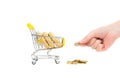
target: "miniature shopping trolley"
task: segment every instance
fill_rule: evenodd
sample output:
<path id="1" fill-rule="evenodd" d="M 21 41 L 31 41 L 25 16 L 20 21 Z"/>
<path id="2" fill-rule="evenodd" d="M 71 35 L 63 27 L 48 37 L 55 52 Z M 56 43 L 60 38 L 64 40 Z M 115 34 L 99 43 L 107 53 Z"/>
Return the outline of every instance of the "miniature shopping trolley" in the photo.
<path id="1" fill-rule="evenodd" d="M 65 43 L 65 39 L 61 37 L 57 37 L 52 34 L 54 33 L 49 32 L 51 33 L 44 33 L 46 32 L 42 33 L 36 32 L 36 29 L 35 31 L 34 26 L 29 23 L 28 22 L 27 26 L 29 29 L 30 30 L 33 42 L 33 47 L 34 45 L 35 50 L 32 54 L 31 56 L 32 58 L 32 64 L 35 65 L 39 58 L 40 59 L 54 59 L 56 64 L 59 64 L 60 63 L 59 56 L 57 55 L 51 55 L 49 54 L 53 48 L 54 49 L 55 49 L 63 47 Z M 43 52 L 41 51 L 46 50 L 46 55 L 38 55 L 35 53 L 41 52 L 39 51 Z"/>

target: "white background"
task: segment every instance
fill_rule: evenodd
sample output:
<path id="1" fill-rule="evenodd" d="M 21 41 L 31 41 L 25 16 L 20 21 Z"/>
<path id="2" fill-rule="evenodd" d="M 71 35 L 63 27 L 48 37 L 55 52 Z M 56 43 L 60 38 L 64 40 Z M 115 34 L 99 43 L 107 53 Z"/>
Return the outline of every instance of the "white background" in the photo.
<path id="1" fill-rule="evenodd" d="M 116 40 L 116 41 L 109 50 L 108 50 L 104 52 L 97 52 L 94 50 L 88 47 L 75 47 L 74 44 L 75 42 L 80 40 L 92 30 L 96 28 L 110 24 L 120 19 L 120 4 L 119 0 L 36 0 L 0 0 L 0 80 L 120 80 L 120 75 L 119 77 L 120 71 L 120 39 Z M 63 48 L 55 50 L 52 51 L 51 54 L 61 55 L 61 63 L 57 65 L 54 62 L 54 60 L 39 60 L 36 65 L 32 65 L 31 62 L 31 55 L 34 50 L 30 33 L 26 26 L 27 22 L 31 22 L 35 27 L 37 31 L 43 32 L 47 32 L 51 31 L 52 32 L 58 36 L 63 36 L 66 40 L 66 44 Z M 83 59 L 88 60 L 88 63 L 84 65 L 70 65 L 66 64 L 67 59 L 68 60 L 73 60 L 76 59 Z"/>

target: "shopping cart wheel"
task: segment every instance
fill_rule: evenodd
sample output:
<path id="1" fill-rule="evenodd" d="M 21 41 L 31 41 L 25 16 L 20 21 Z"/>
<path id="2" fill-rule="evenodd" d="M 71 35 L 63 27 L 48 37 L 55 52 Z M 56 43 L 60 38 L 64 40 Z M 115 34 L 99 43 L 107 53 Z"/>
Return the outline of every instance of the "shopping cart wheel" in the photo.
<path id="1" fill-rule="evenodd" d="M 32 55 L 32 59 L 36 61 L 38 61 L 38 57 L 34 55 Z"/>
<path id="2" fill-rule="evenodd" d="M 58 64 L 61 62 L 59 60 L 55 60 L 55 63 Z"/>
<path id="3" fill-rule="evenodd" d="M 34 61 L 36 57 L 35 55 L 34 55 L 31 56 Z"/>
<path id="4" fill-rule="evenodd" d="M 35 59 L 34 61 L 33 59 L 32 64 L 35 65 L 36 63 Z"/>
<path id="5" fill-rule="evenodd" d="M 35 61 L 38 61 L 38 57 L 36 55 Z"/>
<path id="6" fill-rule="evenodd" d="M 59 56 L 55 56 L 55 63 L 58 64 L 60 63 L 59 58 Z"/>

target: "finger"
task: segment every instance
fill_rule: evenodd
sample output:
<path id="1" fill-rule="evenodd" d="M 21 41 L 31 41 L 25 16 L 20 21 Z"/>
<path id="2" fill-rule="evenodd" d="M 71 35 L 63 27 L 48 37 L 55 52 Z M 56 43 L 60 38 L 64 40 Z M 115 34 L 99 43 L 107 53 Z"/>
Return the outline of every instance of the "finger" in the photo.
<path id="1" fill-rule="evenodd" d="M 96 51 L 103 51 L 102 48 L 103 48 L 103 44 L 99 44 L 96 49 Z"/>
<path id="2" fill-rule="evenodd" d="M 99 44 L 101 44 L 102 41 L 100 40 L 95 40 L 97 41 L 90 46 L 94 49 L 96 49 Z"/>
<path id="3" fill-rule="evenodd" d="M 96 38 L 92 38 L 88 43 L 81 43 L 79 42 L 75 43 L 75 46 L 91 46 L 97 39 Z"/>
<path id="4" fill-rule="evenodd" d="M 89 42 L 94 36 L 95 38 L 95 34 L 93 33 L 94 32 L 90 33 L 84 38 L 80 41 L 81 44 L 85 44 Z"/>
<path id="5" fill-rule="evenodd" d="M 86 45 L 91 46 L 95 43 L 97 39 L 96 38 L 92 38 L 88 43 L 88 44 Z"/>

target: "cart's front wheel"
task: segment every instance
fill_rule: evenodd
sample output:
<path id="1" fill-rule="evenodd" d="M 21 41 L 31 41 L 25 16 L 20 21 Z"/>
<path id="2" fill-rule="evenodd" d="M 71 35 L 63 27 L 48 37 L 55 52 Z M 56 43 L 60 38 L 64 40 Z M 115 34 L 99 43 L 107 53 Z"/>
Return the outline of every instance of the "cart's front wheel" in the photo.
<path id="1" fill-rule="evenodd" d="M 55 60 L 59 60 L 61 58 L 59 56 L 55 56 Z"/>
<path id="2" fill-rule="evenodd" d="M 61 62 L 59 60 L 55 60 L 55 63 L 58 64 Z"/>
<path id="3" fill-rule="evenodd" d="M 38 57 L 36 55 L 35 61 L 38 61 Z"/>
<path id="4" fill-rule="evenodd" d="M 35 65 L 36 63 L 35 59 L 34 61 L 33 59 L 32 64 Z"/>
<path id="5" fill-rule="evenodd" d="M 32 59 L 36 61 L 38 61 L 38 57 L 34 55 L 32 55 Z"/>

